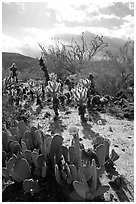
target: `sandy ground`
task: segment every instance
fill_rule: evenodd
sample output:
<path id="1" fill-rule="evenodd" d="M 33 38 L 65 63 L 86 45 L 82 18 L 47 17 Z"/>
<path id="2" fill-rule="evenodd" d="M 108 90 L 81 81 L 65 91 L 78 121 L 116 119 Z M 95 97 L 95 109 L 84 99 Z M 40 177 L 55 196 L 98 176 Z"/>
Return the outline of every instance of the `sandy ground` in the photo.
<path id="1" fill-rule="evenodd" d="M 71 137 L 68 132 L 68 127 L 75 126 L 79 128 L 79 134 L 81 139 L 80 139 L 86 149 L 91 148 L 93 139 L 98 135 L 102 136 L 109 139 L 111 143 L 110 150 L 114 149 L 119 155 L 119 159 L 115 162 L 115 166 L 116 170 L 111 174 L 105 173 L 100 179 L 103 184 L 110 185 L 110 190 L 104 194 L 105 201 L 120 202 L 134 202 L 134 121 L 123 120 L 117 119 L 109 114 L 105 113 L 99 113 L 91 118 L 93 119 L 85 123 L 81 123 L 80 118 L 76 109 L 69 109 L 70 113 L 66 114 L 63 110 L 60 113 L 60 117 L 58 121 L 54 122 L 52 118 L 45 118 L 44 116 L 47 111 L 53 115 L 53 111 L 50 109 L 44 108 L 41 113 L 37 116 L 32 117 L 31 124 L 36 126 L 39 124 L 40 128 L 45 132 L 55 133 L 59 133 L 63 136 L 64 140 L 64 145 L 68 147 L 71 143 Z M 119 189 L 113 187 L 110 182 L 115 180 L 118 176 L 122 178 L 122 187 Z"/>

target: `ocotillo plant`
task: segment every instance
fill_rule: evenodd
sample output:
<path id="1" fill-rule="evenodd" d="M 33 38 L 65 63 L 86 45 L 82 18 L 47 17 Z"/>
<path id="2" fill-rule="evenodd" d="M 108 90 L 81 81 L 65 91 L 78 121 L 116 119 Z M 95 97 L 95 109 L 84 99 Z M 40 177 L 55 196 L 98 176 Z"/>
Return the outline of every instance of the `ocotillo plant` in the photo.
<path id="1" fill-rule="evenodd" d="M 39 64 L 42 68 L 41 69 L 44 73 L 46 80 L 45 86 L 46 84 L 47 86 L 49 79 L 50 81 L 48 72 L 47 68 L 44 63 L 42 57 L 41 57 L 39 61 Z"/>
<path id="2" fill-rule="evenodd" d="M 52 96 L 53 102 L 53 108 L 55 113 L 55 117 L 59 115 L 58 111 L 59 107 L 59 103 L 58 94 L 60 91 L 61 84 L 57 82 L 54 80 L 52 81 L 48 81 L 48 86 L 46 88 L 47 92 Z"/>

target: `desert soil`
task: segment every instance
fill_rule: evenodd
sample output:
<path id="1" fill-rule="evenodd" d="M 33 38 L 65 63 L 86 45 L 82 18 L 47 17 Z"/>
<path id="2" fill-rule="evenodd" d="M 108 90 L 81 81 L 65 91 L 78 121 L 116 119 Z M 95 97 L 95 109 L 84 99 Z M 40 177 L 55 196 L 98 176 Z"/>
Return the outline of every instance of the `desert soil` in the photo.
<path id="1" fill-rule="evenodd" d="M 63 140 L 65 146 L 69 146 L 71 143 L 72 136 L 70 136 L 68 132 L 68 127 L 75 126 L 79 128 L 80 143 L 84 145 L 85 149 L 91 148 L 93 139 L 98 135 L 102 136 L 109 139 L 111 143 L 110 150 L 114 149 L 119 155 L 119 159 L 115 163 L 115 171 L 109 173 L 105 172 L 105 173 L 100 179 L 103 184 L 110 185 L 110 190 L 104 194 L 105 201 L 120 202 L 134 202 L 134 121 L 130 121 L 125 119 L 118 119 L 111 115 L 107 113 L 99 113 L 93 116 L 91 121 L 87 121 L 86 123 L 81 123 L 80 118 L 76 109 L 72 108 L 67 113 L 61 109 L 60 116 L 59 120 L 54 122 L 52 117 L 53 113 L 52 109 L 44 108 L 38 116 L 32 116 L 31 121 L 31 125 L 37 126 L 39 124 L 40 129 L 47 133 L 47 132 L 52 134 L 56 133 L 60 133 L 63 137 L 64 141 Z M 112 181 L 113 181 L 120 176 L 121 180 L 119 184 L 119 188 L 116 186 L 112 185 Z M 48 118 L 44 117 L 46 112 L 50 112 L 52 116 Z"/>

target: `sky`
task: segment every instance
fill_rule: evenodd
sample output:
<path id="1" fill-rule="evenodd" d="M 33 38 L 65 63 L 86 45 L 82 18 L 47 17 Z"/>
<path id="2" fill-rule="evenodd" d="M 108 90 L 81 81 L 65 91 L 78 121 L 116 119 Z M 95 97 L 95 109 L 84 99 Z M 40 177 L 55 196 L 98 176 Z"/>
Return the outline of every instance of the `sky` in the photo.
<path id="1" fill-rule="evenodd" d="M 38 44 L 39 42 L 46 47 L 54 42 L 52 39 L 57 38 L 66 43 L 70 43 L 72 38 L 78 41 L 83 31 L 85 37 L 88 41 L 92 39 L 93 36 L 97 35 L 103 35 L 105 40 L 108 44 L 110 49 L 116 50 L 118 48 L 129 38 L 134 39 L 134 3 L 126 1 L 119 2 L 107 1 L 73 0 L 46 0 L 42 2 L 19 2 L 12 2 L 2 1 L 2 52 L 17 52 L 26 55 L 34 57 L 39 57 L 41 53 L 41 50 Z"/>

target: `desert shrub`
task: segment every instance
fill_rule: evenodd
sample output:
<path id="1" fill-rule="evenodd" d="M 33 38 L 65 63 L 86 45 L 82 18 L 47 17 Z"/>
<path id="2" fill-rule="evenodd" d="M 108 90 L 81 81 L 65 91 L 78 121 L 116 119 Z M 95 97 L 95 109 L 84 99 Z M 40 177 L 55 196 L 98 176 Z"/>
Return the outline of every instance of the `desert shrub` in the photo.
<path id="1" fill-rule="evenodd" d="M 112 53 L 111 51 L 106 52 L 109 58 L 107 59 L 102 59 L 98 61 L 88 60 L 85 63 L 85 68 L 81 70 L 81 71 L 78 75 L 79 78 L 86 78 L 90 72 L 94 75 L 94 80 L 96 91 L 103 95 L 105 94 L 109 94 L 115 96 L 117 92 L 121 89 L 125 89 L 129 86 L 133 86 L 134 82 L 134 50 L 133 52 L 134 47 L 134 43 L 133 41 L 129 41 L 125 43 L 123 47 L 119 48 L 116 53 Z"/>
<path id="2" fill-rule="evenodd" d="M 101 52 L 107 45 L 103 40 L 103 36 L 97 36 L 93 38 L 95 39 L 90 40 L 90 43 L 87 43 L 83 32 L 81 38 L 81 42 L 78 43 L 72 39 L 71 44 L 65 44 L 58 40 L 57 39 L 56 44 L 51 46 L 46 50 L 44 46 L 40 45 L 45 64 L 47 66 L 49 73 L 52 72 L 57 73 L 58 76 L 63 79 L 67 77 L 68 75 L 72 74 L 76 74 L 77 78 L 78 79 L 82 78 L 86 78 L 90 72 L 94 75 L 94 79 L 96 86 L 96 90 L 101 94 L 107 94 L 114 95 L 122 88 L 126 88 L 129 84 L 133 85 L 134 81 L 134 43 L 132 40 L 128 40 L 125 44 L 116 51 L 116 53 L 112 53 L 110 50 L 106 52 L 106 57 L 100 60 L 94 61 L 94 56 L 97 56 L 97 53 Z"/>
<path id="3" fill-rule="evenodd" d="M 134 42 L 133 40 L 129 40 L 123 45 L 124 46 L 119 48 L 116 53 L 112 53 L 111 51 L 107 51 L 106 53 L 112 66 L 112 68 L 115 73 L 117 80 L 117 85 L 119 89 L 123 89 L 122 88 L 126 89 L 129 85 L 133 86 L 134 82 Z"/>
<path id="4" fill-rule="evenodd" d="M 18 72 L 18 75 L 19 79 L 24 80 L 22 81 L 26 81 L 30 79 L 30 78 L 35 79 L 44 79 L 44 77 L 43 73 L 40 69 L 39 66 L 37 69 L 33 70 L 26 69 L 22 71 L 24 72 Z"/>
<path id="5" fill-rule="evenodd" d="M 46 49 L 45 47 L 40 44 L 39 44 L 42 51 L 42 54 L 44 61 L 45 64 L 48 68 L 49 73 L 53 72 L 57 73 L 58 77 L 65 77 L 70 74 L 75 74 L 79 73 L 85 68 L 85 64 L 87 60 L 91 61 L 93 57 L 105 47 L 108 45 L 103 41 L 103 36 L 95 36 L 91 41 L 90 39 L 90 43 L 86 43 L 86 40 L 84 36 L 84 33 L 82 33 L 80 38 L 80 42 L 78 43 L 72 39 L 71 43 L 69 44 L 65 44 L 62 42 L 58 40 L 55 41 L 55 45 L 50 46 Z"/>
<path id="6" fill-rule="evenodd" d="M 9 76 L 10 72 L 10 70 L 5 70 L 7 69 L 2 68 L 2 79 L 4 79 L 4 78 Z"/>
<path id="7" fill-rule="evenodd" d="M 115 96 L 118 90 L 117 85 L 116 78 L 115 76 L 111 76 L 107 74 L 102 73 L 99 77 L 100 78 L 98 78 L 94 81 L 96 81 L 95 85 L 96 83 L 96 91 L 102 95 L 104 95 L 108 94 L 114 96 Z"/>

